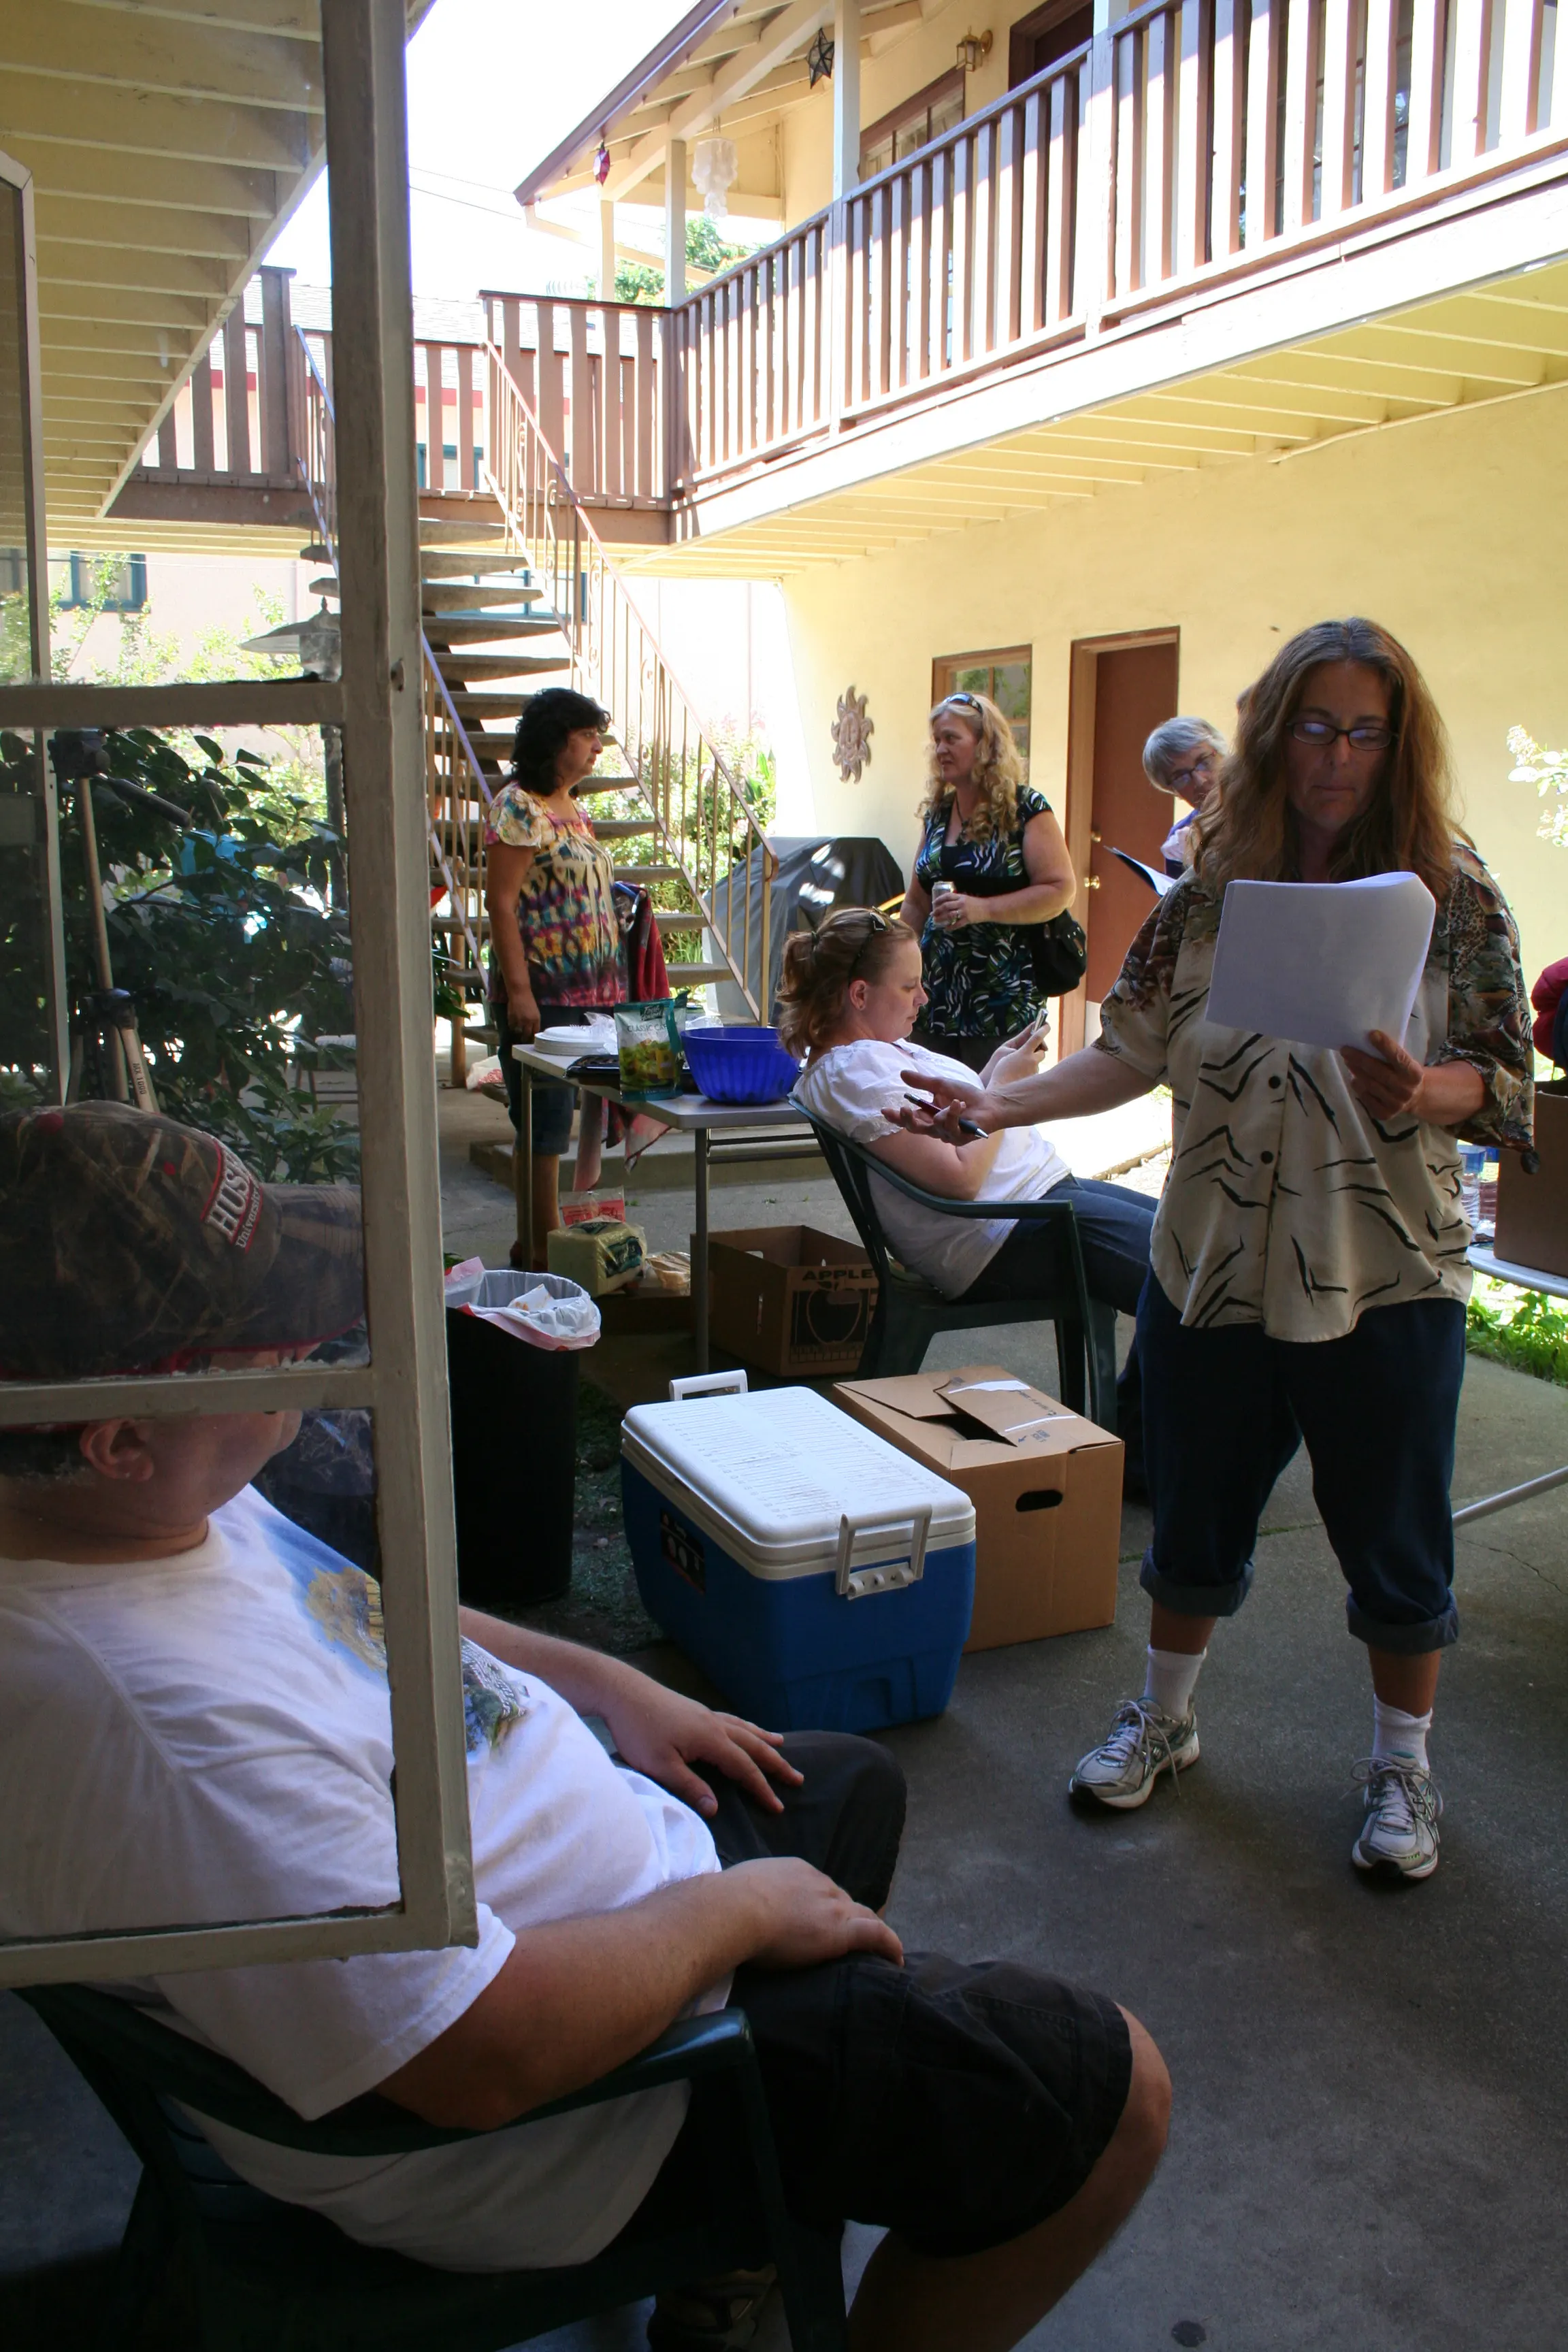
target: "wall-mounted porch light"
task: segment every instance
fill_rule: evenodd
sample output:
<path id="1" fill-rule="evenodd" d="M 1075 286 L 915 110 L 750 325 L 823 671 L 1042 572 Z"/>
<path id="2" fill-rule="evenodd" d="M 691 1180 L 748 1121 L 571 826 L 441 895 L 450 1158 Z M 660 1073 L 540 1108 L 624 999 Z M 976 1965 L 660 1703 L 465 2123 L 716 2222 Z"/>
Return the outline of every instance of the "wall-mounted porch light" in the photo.
<path id="1" fill-rule="evenodd" d="M 956 51 L 956 61 L 959 68 L 966 72 L 973 72 L 989 55 L 994 45 L 994 35 L 989 29 L 980 35 L 968 33 L 958 41 Z"/>
<path id="2" fill-rule="evenodd" d="M 806 53 L 809 80 L 808 87 L 814 89 L 819 80 L 832 78 L 835 55 L 835 42 L 826 36 L 826 29 L 820 27 Z"/>

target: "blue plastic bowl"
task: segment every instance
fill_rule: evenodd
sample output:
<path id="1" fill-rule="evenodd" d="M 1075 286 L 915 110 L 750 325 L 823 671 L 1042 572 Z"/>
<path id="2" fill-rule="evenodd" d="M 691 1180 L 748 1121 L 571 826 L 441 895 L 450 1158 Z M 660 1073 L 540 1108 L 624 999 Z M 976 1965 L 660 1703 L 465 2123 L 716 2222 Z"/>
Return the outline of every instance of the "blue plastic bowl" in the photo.
<path id="1" fill-rule="evenodd" d="M 710 1100 L 739 1105 L 760 1105 L 783 1100 L 800 1077 L 799 1065 L 781 1045 L 776 1029 L 748 1024 L 722 1024 L 685 1030 L 681 1041 L 688 1065 L 700 1092 Z"/>

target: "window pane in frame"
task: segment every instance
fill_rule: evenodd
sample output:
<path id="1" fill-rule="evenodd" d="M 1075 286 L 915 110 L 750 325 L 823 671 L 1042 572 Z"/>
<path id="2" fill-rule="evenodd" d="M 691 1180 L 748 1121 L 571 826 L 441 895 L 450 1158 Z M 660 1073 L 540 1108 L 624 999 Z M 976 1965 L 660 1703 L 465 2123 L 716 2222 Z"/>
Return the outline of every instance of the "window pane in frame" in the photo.
<path id="1" fill-rule="evenodd" d="M 369 1318 L 377 1363 L 259 1372 L 179 1371 L 123 1382 L 0 1382 L 0 1425 L 126 1412 L 284 1410 L 300 1403 L 374 1410 L 378 1440 L 385 1629 L 390 1655 L 401 1905 L 388 1913 L 296 1922 L 260 1917 L 79 1943 L 0 1947 L 0 1982 L 120 1977 L 289 1958 L 472 1942 L 475 1918 L 468 1822 L 441 1305 L 439 1208 L 431 1069 L 430 933 L 417 681 L 420 657 L 407 241 L 403 11 L 389 0 L 331 0 L 322 24 L 335 253 L 332 383 L 363 425 L 328 486 L 344 603 L 342 684 L 120 690 L 108 698 L 75 688 L 0 689 L 0 726 L 91 724 L 89 699 L 110 726 L 204 726 L 270 715 L 339 725 L 356 870 L 351 919 L 354 968 L 376 976 L 354 1009 L 353 1031 L 361 1125 Z"/>

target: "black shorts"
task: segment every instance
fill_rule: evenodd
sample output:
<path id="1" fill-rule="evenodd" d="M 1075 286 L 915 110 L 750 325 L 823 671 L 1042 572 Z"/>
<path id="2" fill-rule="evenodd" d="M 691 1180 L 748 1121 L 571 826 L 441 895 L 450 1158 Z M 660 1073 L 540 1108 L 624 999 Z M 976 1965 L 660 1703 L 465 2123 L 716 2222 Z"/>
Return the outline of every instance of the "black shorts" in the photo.
<path id="1" fill-rule="evenodd" d="M 787 2203 L 801 2222 L 827 2229 L 849 2220 L 889 2228 L 915 2251 L 938 2257 L 968 2254 L 1005 2242 L 1060 2210 L 1083 2184 L 1112 2137 L 1128 2096 L 1132 2059 L 1126 2021 L 1111 2000 L 1009 1962 L 961 1963 L 935 1955 L 907 1954 L 905 1967 L 859 1956 L 800 1971 L 741 1970 L 730 2000 L 747 2011 L 755 2039 Z M 870 1740 L 810 1732 L 788 1737 L 784 1751 L 807 1777 L 778 1816 L 761 1811 L 729 1780 L 705 1773 L 721 1803 L 711 1828 L 724 1865 L 769 1854 L 804 1857 L 874 1909 L 886 1902 L 903 1823 L 904 1780 L 893 1759 Z M 709 2204 L 736 2168 L 728 2107 L 698 2094 L 681 2134 L 626 2235 L 658 2234 Z"/>

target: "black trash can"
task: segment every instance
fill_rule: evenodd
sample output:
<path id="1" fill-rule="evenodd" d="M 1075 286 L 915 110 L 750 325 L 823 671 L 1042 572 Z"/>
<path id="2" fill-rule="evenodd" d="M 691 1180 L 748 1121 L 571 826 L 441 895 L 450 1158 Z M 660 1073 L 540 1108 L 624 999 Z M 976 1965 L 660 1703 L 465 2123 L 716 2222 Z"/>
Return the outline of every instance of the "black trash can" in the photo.
<path id="1" fill-rule="evenodd" d="M 459 1589 L 461 1599 L 477 1606 L 513 1609 L 559 1598 L 569 1590 L 573 1559 L 578 1351 L 541 1348 L 489 1321 L 449 1307 L 446 1316 Z M 510 1278 L 518 1293 L 545 1278 Z"/>

